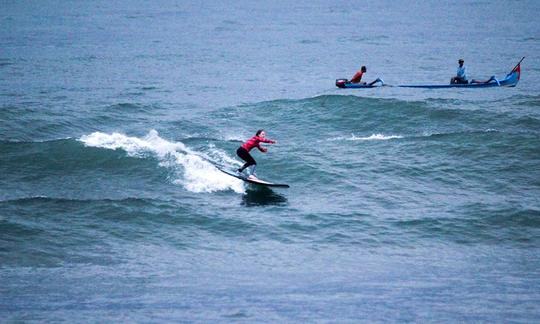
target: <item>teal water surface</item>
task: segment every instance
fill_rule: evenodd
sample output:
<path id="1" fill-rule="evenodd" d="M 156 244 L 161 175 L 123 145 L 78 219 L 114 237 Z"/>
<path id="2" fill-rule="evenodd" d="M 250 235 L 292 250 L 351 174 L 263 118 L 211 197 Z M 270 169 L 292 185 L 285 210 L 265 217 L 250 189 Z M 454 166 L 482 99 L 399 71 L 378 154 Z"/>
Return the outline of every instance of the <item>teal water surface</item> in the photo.
<path id="1" fill-rule="evenodd" d="M 201 4 L 169 1 L 71 2 L 5 2 L 0 18 L 0 212 L 0 315 L 5 321 L 252 322 L 537 322 L 540 318 L 540 115 L 538 2 L 475 1 L 452 3 L 427 2 L 327 3 L 323 2 L 229 3 L 214 1 Z M 446 83 L 455 71 L 457 59 L 463 57 L 473 79 L 506 74 L 523 55 L 522 78 L 516 88 L 423 90 L 388 87 L 356 90 L 335 89 L 334 79 L 351 76 L 362 65 L 368 65 L 367 79 L 382 77 L 386 83 Z M 277 144 L 267 145 L 268 153 L 253 151 L 261 178 L 290 184 L 289 190 L 252 187 L 219 171 L 214 165 L 240 166 L 235 149 L 262 127 Z"/>

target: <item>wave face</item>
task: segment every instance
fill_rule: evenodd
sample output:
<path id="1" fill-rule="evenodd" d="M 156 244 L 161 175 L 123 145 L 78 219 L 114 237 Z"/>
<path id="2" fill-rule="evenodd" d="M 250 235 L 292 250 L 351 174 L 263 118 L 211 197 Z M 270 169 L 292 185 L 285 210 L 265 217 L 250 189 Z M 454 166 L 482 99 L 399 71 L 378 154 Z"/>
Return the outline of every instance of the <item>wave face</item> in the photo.
<path id="1" fill-rule="evenodd" d="M 216 201 L 240 200 L 234 212 L 214 210 L 216 217 L 234 217 L 245 206 L 269 208 L 269 215 L 295 215 L 294 225 L 278 235 L 270 227 L 282 225 L 276 220 L 250 233 L 253 240 L 312 241 L 334 244 L 380 246 L 377 242 L 399 246 L 412 246 L 450 242 L 465 244 L 490 244 L 495 241 L 513 244 L 536 244 L 538 202 L 539 182 L 536 176 L 539 169 L 540 120 L 532 115 L 525 117 L 512 111 L 490 111 L 453 100 L 435 99 L 408 101 L 333 95 L 326 95 L 298 100 L 277 100 L 214 109 L 206 115 L 207 125 L 198 124 L 198 117 L 188 124 L 180 120 L 165 126 L 163 134 L 171 134 L 174 127 L 182 124 L 181 139 L 174 139 L 151 129 L 139 136 L 125 133 L 94 131 L 76 138 L 39 141 L 2 141 L 0 145 L 3 155 L 4 189 L 1 196 L 3 209 L 15 212 L 22 201 L 94 204 L 110 201 L 135 202 L 144 208 L 146 200 L 172 208 L 176 205 L 215 210 Z M 258 125 L 264 125 L 270 138 L 278 139 L 278 145 L 265 145 L 270 150 L 266 155 L 252 151 L 259 163 L 258 172 L 262 178 L 291 184 L 292 188 L 285 193 L 257 190 L 219 171 L 217 166 L 234 170 L 242 164 L 234 152 L 244 139 L 250 137 Z M 8 221 L 5 226 L 18 231 L 21 227 Z M 228 226 L 218 236 L 228 237 Z M 250 125 L 245 125 L 245 116 L 250 114 Z"/>
<path id="2" fill-rule="evenodd" d="M 259 323 L 336 322 L 539 323 L 540 315 L 540 58 L 529 53 L 540 53 L 538 14 L 540 1 L 376 1 L 357 3 L 341 1 L 235 2 L 135 1 L 56 1 L 2 1 L 0 13 L 0 207 L 0 319 L 6 322 L 162 322 Z M 470 79 L 503 78 L 524 55 L 518 87 L 479 89 L 407 89 L 392 86 L 352 90 L 335 88 L 334 79 L 351 77 L 362 65 L 367 65 L 366 82 L 380 77 L 388 84 L 446 84 L 455 72 L 457 58 L 464 57 Z M 235 150 L 260 128 L 277 144 L 262 144 L 268 151 L 251 150 L 260 179 L 291 185 L 287 190 L 251 186 L 220 171 L 218 167 L 233 171 L 243 164 Z"/>

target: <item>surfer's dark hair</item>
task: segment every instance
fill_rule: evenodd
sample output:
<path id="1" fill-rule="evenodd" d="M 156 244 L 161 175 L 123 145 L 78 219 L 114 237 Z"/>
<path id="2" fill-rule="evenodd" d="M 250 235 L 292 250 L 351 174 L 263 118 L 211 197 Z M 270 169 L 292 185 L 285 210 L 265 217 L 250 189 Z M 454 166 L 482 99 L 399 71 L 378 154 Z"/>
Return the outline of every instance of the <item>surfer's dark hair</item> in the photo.
<path id="1" fill-rule="evenodd" d="M 259 136 L 261 132 L 265 131 L 263 130 L 265 129 L 260 129 L 256 132 L 256 136 Z"/>

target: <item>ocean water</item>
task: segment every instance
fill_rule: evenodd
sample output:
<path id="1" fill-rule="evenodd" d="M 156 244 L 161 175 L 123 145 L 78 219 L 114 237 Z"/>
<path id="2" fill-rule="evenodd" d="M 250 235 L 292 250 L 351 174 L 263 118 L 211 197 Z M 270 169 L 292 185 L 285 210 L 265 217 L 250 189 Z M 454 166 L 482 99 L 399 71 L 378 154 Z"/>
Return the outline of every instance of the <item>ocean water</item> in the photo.
<path id="1" fill-rule="evenodd" d="M 255 2 L 99 1 L 5 1 L 0 4 L 0 242 L 0 317 L 2 322 L 454 322 L 537 323 L 540 319 L 540 30 L 538 1 L 409 2 L 405 1 L 350 2 L 300 1 Z M 447 83 L 455 71 L 458 58 L 464 58 L 470 78 L 503 77 L 524 56 L 521 79 L 516 88 L 423 90 L 391 87 L 353 90 L 336 89 L 334 79 L 351 77 L 362 64 L 368 67 L 367 79 L 383 78 L 387 84 L 420 83 Z M 215 166 L 239 167 L 236 148 L 262 127 L 277 144 L 268 146 L 268 153 L 254 152 L 260 178 L 290 184 L 289 190 L 252 187 L 217 170 Z"/>

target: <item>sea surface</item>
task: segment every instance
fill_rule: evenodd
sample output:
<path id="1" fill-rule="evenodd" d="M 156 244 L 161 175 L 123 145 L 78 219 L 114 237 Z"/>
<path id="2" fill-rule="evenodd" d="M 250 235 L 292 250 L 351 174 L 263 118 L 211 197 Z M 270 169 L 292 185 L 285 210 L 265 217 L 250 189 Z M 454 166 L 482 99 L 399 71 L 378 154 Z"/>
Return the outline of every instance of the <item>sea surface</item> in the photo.
<path id="1" fill-rule="evenodd" d="M 0 2 L 0 322 L 186 322 L 217 323 L 306 322 L 341 323 L 415 322 L 540 323 L 540 36 L 539 1 L 231 1 L 5 1 Z M 362 65 L 367 65 L 366 82 L 380 77 L 388 84 L 446 84 L 455 73 L 458 59 L 463 57 L 470 78 L 486 79 L 493 75 L 501 79 L 524 57 L 520 83 L 514 88 L 425 90 L 387 87 L 351 90 L 335 88 L 334 79 L 351 77 Z M 266 154 L 253 150 L 261 179 L 290 184 L 289 190 L 254 187 L 218 171 L 217 165 L 233 170 L 241 165 L 235 149 L 260 129 L 265 129 L 268 137 L 277 141 Z"/>

